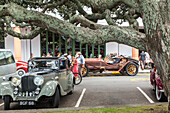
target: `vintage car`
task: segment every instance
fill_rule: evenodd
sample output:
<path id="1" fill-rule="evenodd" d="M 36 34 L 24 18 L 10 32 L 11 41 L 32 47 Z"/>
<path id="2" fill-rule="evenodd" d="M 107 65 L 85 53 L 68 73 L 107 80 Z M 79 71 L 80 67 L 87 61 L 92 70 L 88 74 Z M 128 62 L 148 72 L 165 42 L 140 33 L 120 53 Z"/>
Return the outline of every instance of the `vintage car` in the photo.
<path id="1" fill-rule="evenodd" d="M 23 74 L 27 73 L 28 63 L 23 61 L 16 61 L 17 70 L 17 74 L 20 76 L 25 75 Z"/>
<path id="2" fill-rule="evenodd" d="M 13 102 L 18 102 L 20 106 L 21 105 L 35 105 L 37 102 L 42 101 L 49 102 L 49 104 L 53 107 L 57 107 L 59 106 L 60 96 L 63 96 L 72 92 L 74 88 L 74 76 L 72 72 L 68 68 L 68 59 L 63 57 L 57 58 L 50 57 L 46 58 L 38 57 L 32 59 L 28 61 L 28 72 L 22 76 L 14 76 L 9 79 L 10 80 L 3 81 L 0 85 L 0 94 L 2 97 L 4 101 L 4 109 L 6 110 L 10 109 L 10 103 Z"/>
<path id="3" fill-rule="evenodd" d="M 14 57 L 11 51 L 7 49 L 0 49 L 0 83 L 4 81 L 2 80 L 8 80 L 9 78 L 10 77 L 14 75 L 16 75 L 16 65 Z"/>
<path id="4" fill-rule="evenodd" d="M 150 74 L 150 82 L 153 87 L 153 89 L 155 92 L 156 99 L 161 102 L 163 101 L 167 101 L 167 94 L 163 88 L 163 84 L 162 83 L 159 75 L 157 74 L 156 67 L 152 68 L 154 69 L 151 69 Z"/>
<path id="5" fill-rule="evenodd" d="M 106 72 L 110 72 L 114 74 L 126 74 L 130 76 L 135 76 L 138 72 L 138 62 L 140 61 L 130 58 L 123 57 L 117 58 L 119 57 L 113 57 L 115 58 L 111 58 L 111 60 L 107 61 L 102 60 L 104 59 L 94 58 L 85 58 L 85 65 L 83 69 L 82 74 L 83 76 L 87 76 L 88 72 L 91 71 L 97 71 L 101 73 L 104 71 Z"/>

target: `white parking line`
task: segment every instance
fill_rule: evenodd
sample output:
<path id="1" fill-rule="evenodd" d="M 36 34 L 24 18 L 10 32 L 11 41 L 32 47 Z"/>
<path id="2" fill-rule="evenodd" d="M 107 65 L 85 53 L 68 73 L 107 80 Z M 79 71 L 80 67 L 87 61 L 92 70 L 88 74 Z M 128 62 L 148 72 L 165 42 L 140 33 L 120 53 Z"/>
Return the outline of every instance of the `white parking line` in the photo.
<path id="1" fill-rule="evenodd" d="M 154 102 L 143 90 L 139 87 L 136 88 L 147 98 L 147 99 L 150 103 L 154 103 Z"/>
<path id="2" fill-rule="evenodd" d="M 1 104 L 0 105 L 1 106 L 3 106 L 5 104 L 3 103 Z"/>
<path id="3" fill-rule="evenodd" d="M 80 104 L 86 90 L 86 88 L 84 88 L 75 106 L 75 107 L 79 107 Z"/>

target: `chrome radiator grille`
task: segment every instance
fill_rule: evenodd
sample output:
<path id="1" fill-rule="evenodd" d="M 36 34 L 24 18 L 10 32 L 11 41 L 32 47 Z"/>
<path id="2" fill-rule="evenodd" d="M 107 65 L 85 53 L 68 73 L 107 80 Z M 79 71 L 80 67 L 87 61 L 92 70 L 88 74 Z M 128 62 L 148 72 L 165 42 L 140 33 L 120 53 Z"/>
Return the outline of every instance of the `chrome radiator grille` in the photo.
<path id="1" fill-rule="evenodd" d="M 27 92 L 35 91 L 37 87 L 34 83 L 34 76 L 25 76 L 21 78 L 21 91 L 24 92 L 29 91 Z"/>

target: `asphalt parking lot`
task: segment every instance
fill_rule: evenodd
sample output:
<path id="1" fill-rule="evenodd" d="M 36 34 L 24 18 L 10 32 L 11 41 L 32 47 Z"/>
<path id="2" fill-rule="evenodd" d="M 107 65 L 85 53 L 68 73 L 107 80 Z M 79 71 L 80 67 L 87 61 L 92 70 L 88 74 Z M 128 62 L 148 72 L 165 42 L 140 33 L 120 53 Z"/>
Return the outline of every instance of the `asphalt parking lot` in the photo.
<path id="1" fill-rule="evenodd" d="M 74 90 L 73 94 L 62 97 L 61 98 L 60 104 L 60 108 L 77 107 L 75 108 L 82 107 L 86 107 L 107 106 L 126 106 L 133 105 L 131 106 L 142 105 L 151 105 L 155 103 L 159 103 L 156 99 L 156 98 L 149 81 L 149 74 L 139 74 L 135 76 L 120 76 L 122 75 L 116 76 L 101 76 L 103 77 L 97 76 L 98 77 L 92 76 L 88 77 L 84 77 L 82 83 L 79 85 L 75 86 L 75 90 Z M 46 103 L 39 103 L 35 106 L 20 106 L 16 103 L 12 103 L 11 105 L 11 109 L 14 110 L 35 109 L 39 109 L 48 108 L 50 104 Z M 3 102 L 4 101 L 0 100 L 0 112 L 3 112 Z"/>

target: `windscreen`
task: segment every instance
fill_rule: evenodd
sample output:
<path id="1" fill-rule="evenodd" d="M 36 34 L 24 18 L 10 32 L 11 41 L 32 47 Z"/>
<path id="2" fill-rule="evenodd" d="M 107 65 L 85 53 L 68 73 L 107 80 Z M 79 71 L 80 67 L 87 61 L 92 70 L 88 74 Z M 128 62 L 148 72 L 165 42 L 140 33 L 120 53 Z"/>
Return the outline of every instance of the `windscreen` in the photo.
<path id="1" fill-rule="evenodd" d="M 54 60 L 30 60 L 28 63 L 28 71 L 43 71 L 47 70 L 58 69 L 58 61 Z"/>

